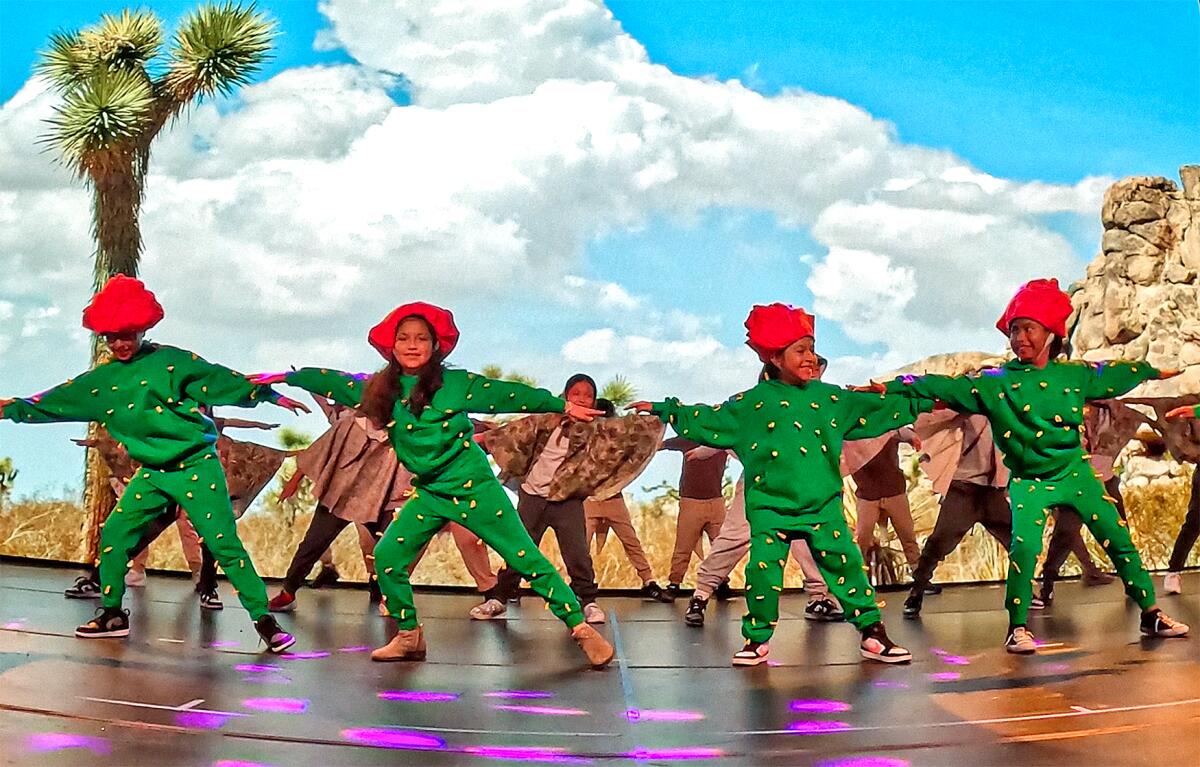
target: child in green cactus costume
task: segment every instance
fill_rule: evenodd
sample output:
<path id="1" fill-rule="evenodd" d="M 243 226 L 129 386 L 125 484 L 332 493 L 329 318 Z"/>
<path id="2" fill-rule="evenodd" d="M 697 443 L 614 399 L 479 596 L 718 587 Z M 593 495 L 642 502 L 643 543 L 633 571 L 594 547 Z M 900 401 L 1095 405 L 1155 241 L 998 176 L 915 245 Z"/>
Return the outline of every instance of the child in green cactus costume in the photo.
<path id="1" fill-rule="evenodd" d="M 575 595 L 531 539 L 480 448 L 473 439 L 474 428 L 466 413 L 559 413 L 576 420 L 590 420 L 602 412 L 566 402 L 547 391 L 444 367 L 443 361 L 457 343 L 459 333 L 450 311 L 418 301 L 397 307 L 369 333 L 369 342 L 387 361 L 387 366 L 369 378 L 311 367 L 283 374 L 265 374 L 252 378 L 257 383 L 285 382 L 359 409 L 374 422 L 387 429 L 398 459 L 413 475 L 414 493 L 398 512 L 375 548 L 376 572 L 387 612 L 397 622 L 398 631 L 389 643 L 371 653 L 374 661 L 420 661 L 426 657 L 426 645 L 414 604 L 408 568 L 422 548 L 447 521 L 456 522 L 475 533 L 529 581 L 534 590 L 546 599 L 549 609 L 566 624 L 594 667 L 607 666 L 614 654 L 612 646 L 586 622 Z"/>
<path id="2" fill-rule="evenodd" d="M 812 317 L 801 309 L 777 304 L 754 307 L 746 322 L 748 342 L 767 367 L 764 381 L 718 406 L 684 405 L 675 399 L 634 403 L 633 408 L 654 414 L 674 427 L 679 435 L 708 446 L 733 450 L 744 466 L 746 511 L 751 530 L 746 596 L 747 610 L 741 626 L 746 645 L 732 657 L 733 666 L 750 666 L 765 662 L 778 618 L 778 604 L 790 540 L 806 539 L 831 591 L 846 611 L 847 618 L 862 634 L 860 652 L 865 658 L 893 664 L 911 661 L 911 653 L 887 638 L 862 559 L 843 514 L 840 458 L 843 440 L 873 437 L 913 422 L 919 413 L 932 409 L 932 401 L 849 391 L 819 381 Z"/>
<path id="3" fill-rule="evenodd" d="M 1071 301 L 1053 279 L 1032 281 L 1018 290 L 996 327 L 1008 336 L 1016 358 L 1003 366 L 962 378 L 934 375 L 903 377 L 882 387 L 885 392 L 938 400 L 957 412 L 985 414 L 1011 475 L 1009 492 L 1014 520 L 1005 602 L 1011 620 L 1005 646 L 1010 653 L 1027 654 L 1036 652 L 1037 642 L 1026 626 L 1035 567 L 1041 550 L 1045 520 L 1053 506 L 1073 508 L 1106 550 L 1125 585 L 1127 595 L 1142 608 L 1141 630 L 1146 636 L 1171 637 L 1186 635 L 1189 627 L 1165 615 L 1156 605 L 1154 588 L 1125 525 L 1090 464 L 1081 444 L 1084 405 L 1089 400 L 1114 398 L 1144 382 L 1172 376 L 1143 362 L 1059 362 Z"/>
<path id="4" fill-rule="evenodd" d="M 136 472 L 101 532 L 99 563 L 102 605 L 95 618 L 75 631 L 82 638 L 125 637 L 129 632 L 128 612 L 121 610 L 126 574 L 144 530 L 160 515 L 173 514 L 177 504 L 185 509 L 205 545 L 223 569 L 271 652 L 281 652 L 295 642 L 268 613 L 265 587 L 239 539 L 226 481 L 216 450 L 218 434 L 213 421 L 201 411 L 202 406 L 237 405 L 249 407 L 268 402 L 296 411 L 308 409 L 262 385 L 252 384 L 236 371 L 205 361 L 192 352 L 146 342 L 143 334 L 162 319 L 164 310 L 139 280 L 119 275 L 112 278 L 83 311 L 83 326 L 104 338 L 114 358 L 49 391 L 26 399 L 0 400 L 0 417 L 23 423 L 99 421 L 142 467 Z"/>

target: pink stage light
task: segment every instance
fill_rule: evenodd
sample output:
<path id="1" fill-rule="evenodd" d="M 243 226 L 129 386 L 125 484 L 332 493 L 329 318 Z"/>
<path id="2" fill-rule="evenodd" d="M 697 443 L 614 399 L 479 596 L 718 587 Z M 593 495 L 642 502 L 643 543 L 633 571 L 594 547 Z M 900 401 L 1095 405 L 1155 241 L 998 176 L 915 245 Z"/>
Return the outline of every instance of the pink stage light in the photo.
<path id="1" fill-rule="evenodd" d="M 945 681 L 955 681 L 961 678 L 961 674 L 957 672 L 937 672 L 928 675 L 931 680 L 940 682 Z"/>
<path id="2" fill-rule="evenodd" d="M 310 701 L 306 699 L 265 697 L 263 698 L 251 698 L 243 700 L 243 706 L 250 709 L 270 713 L 302 714 L 307 711 Z"/>
<path id="3" fill-rule="evenodd" d="M 462 749 L 463 753 L 484 758 L 504 760 L 546 762 L 564 764 L 591 764 L 590 760 L 572 755 L 564 749 L 558 748 L 513 747 L 501 746 L 470 746 Z"/>
<path id="4" fill-rule="evenodd" d="M 545 691 L 519 690 L 499 690 L 484 693 L 484 697 L 491 698 L 516 699 L 548 699 L 554 697 L 554 693 Z"/>
<path id="5" fill-rule="evenodd" d="M 808 735 L 822 734 L 846 731 L 851 729 L 849 723 L 838 721 L 802 720 L 790 723 L 787 728 L 791 732 L 795 734 Z"/>
<path id="6" fill-rule="evenodd" d="M 815 767 L 910 767 L 910 762 L 904 759 L 867 756 L 869 757 L 850 757 L 838 759 L 819 761 Z"/>
<path id="7" fill-rule="evenodd" d="M 327 651 L 311 651 L 313 652 L 291 653 L 286 653 L 280 656 L 283 660 L 307 660 L 327 658 L 332 654 Z"/>
<path id="8" fill-rule="evenodd" d="M 625 712 L 625 718 L 631 722 L 645 721 L 664 722 L 680 722 L 705 720 L 705 715 L 699 711 L 652 709 L 630 709 Z"/>
<path id="9" fill-rule="evenodd" d="M 342 737 L 351 742 L 370 747 L 409 750 L 439 750 L 445 748 L 445 741 L 435 736 L 419 732 L 381 728 L 353 728 L 341 731 Z"/>
<path id="10" fill-rule="evenodd" d="M 83 749 L 98 755 L 111 755 L 111 745 L 107 739 L 70 733 L 62 733 L 50 732 L 33 734 L 27 737 L 26 745 L 29 750 L 36 752 L 49 752 L 73 749 Z"/>
<path id="11" fill-rule="evenodd" d="M 789 702 L 789 711 L 800 713 L 839 713 L 848 711 L 852 708 L 850 704 L 842 701 L 821 699 L 800 699 Z"/>
<path id="12" fill-rule="evenodd" d="M 214 730 L 219 729 L 235 716 L 231 713 L 186 710 L 177 712 L 174 718 L 177 725 L 193 729 L 201 729 Z"/>
<path id="13" fill-rule="evenodd" d="M 235 666 L 236 671 L 248 673 L 272 673 L 282 671 L 281 667 L 272 665 L 252 664 L 240 664 Z"/>
<path id="14" fill-rule="evenodd" d="M 689 760 L 716 759 L 725 756 L 721 749 L 696 747 L 666 748 L 651 749 L 640 747 L 621 756 L 636 760 L 682 761 Z"/>
<path id="15" fill-rule="evenodd" d="M 499 704 L 493 704 L 494 709 L 534 715 L 553 716 L 583 716 L 588 715 L 588 712 L 580 709 L 542 706 Z"/>
<path id="16" fill-rule="evenodd" d="M 392 701 L 426 703 L 455 701 L 460 697 L 458 693 L 408 690 L 399 690 L 397 691 L 385 691 L 378 693 L 377 697 L 382 700 Z"/>

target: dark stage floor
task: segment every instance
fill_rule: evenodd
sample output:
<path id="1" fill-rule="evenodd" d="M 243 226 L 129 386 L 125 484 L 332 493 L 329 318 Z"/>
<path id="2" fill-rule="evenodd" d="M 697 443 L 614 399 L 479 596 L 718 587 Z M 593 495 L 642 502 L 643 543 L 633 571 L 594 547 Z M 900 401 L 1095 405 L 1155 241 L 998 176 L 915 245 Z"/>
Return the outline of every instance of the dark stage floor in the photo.
<path id="1" fill-rule="evenodd" d="M 719 606 L 703 630 L 682 625 L 683 601 L 672 606 L 621 598 L 601 600 L 611 618 L 603 630 L 618 646 L 617 662 L 605 672 L 588 671 L 560 624 L 532 597 L 498 623 L 474 623 L 465 616 L 475 597 L 455 594 L 419 594 L 431 659 L 423 664 L 372 665 L 364 652 L 385 638 L 384 620 L 368 612 L 365 591 L 303 592 L 298 613 L 281 618 L 300 637 L 294 657 L 259 653 L 257 638 L 241 608 L 202 614 L 186 581 L 153 576 L 145 589 L 130 590 L 134 635 L 128 640 L 76 640 L 71 630 L 92 615 L 93 604 L 62 599 L 74 571 L 0 563 L 0 763 L 8 765 L 277 765 L 698 764 L 866 767 L 1023 765 L 1192 765 L 1200 763 L 1200 639 L 1143 641 L 1118 585 L 1089 589 L 1065 582 L 1051 611 L 1035 618 L 1031 627 L 1047 645 L 1036 657 L 1009 657 L 1000 646 L 1006 624 L 999 587 L 959 587 L 927 600 L 923 621 L 906 621 L 899 616 L 903 594 L 888 594 L 885 615 L 894 636 L 913 650 L 917 659 L 906 668 L 859 662 L 855 632 L 845 624 L 815 625 L 802 619 L 803 595 L 786 595 L 771 667 L 732 669 L 727 661 L 739 644 L 739 601 Z M 1186 596 L 1162 599 L 1169 612 L 1200 628 L 1200 573 L 1185 576 Z"/>

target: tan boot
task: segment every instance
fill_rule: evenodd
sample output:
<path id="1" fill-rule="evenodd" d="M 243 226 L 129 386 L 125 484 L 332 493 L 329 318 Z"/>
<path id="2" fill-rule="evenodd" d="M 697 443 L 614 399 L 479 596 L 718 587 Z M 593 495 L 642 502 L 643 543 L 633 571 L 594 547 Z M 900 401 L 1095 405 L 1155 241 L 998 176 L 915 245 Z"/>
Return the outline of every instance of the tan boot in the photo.
<path id="1" fill-rule="evenodd" d="M 581 623 L 572 630 L 572 637 L 584 652 L 593 668 L 598 669 L 603 669 L 613 660 L 615 653 L 613 646 L 590 625 L 586 623 Z"/>
<path id="2" fill-rule="evenodd" d="M 415 630 L 400 630 L 391 640 L 388 644 L 373 651 L 371 655 L 372 661 L 383 662 L 418 661 L 424 661 L 426 657 L 426 647 L 423 635 L 422 629 L 419 625 Z"/>

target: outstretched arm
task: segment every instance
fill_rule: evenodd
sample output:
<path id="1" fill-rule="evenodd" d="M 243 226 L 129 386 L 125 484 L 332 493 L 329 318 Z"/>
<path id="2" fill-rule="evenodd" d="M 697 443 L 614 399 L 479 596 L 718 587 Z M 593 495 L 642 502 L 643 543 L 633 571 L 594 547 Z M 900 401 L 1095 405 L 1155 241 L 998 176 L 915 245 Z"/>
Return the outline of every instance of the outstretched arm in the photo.
<path id="1" fill-rule="evenodd" d="M 368 374 L 352 374 L 326 368 L 302 368 L 284 373 L 268 373 L 252 376 L 250 381 L 261 384 L 285 383 L 305 390 L 349 407 L 357 407 L 361 402 Z"/>
<path id="2" fill-rule="evenodd" d="M 949 408 L 959 412 L 977 414 L 983 412 L 981 399 L 974 380 L 969 377 L 937 375 L 932 374 L 920 376 L 905 375 L 887 383 L 883 390 L 888 394 L 942 401 Z"/>
<path id="3" fill-rule="evenodd" d="M 499 413 L 563 413 L 573 420 L 590 421 L 604 412 L 571 404 L 544 389 L 537 388 L 518 382 L 495 379 L 467 372 L 468 384 L 463 392 L 461 401 L 449 405 L 466 412 L 494 414 Z"/>
<path id="4" fill-rule="evenodd" d="M 740 427 L 737 412 L 738 401 L 734 398 L 715 406 L 701 404 L 685 405 L 675 398 L 668 398 L 662 401 L 653 403 L 644 401 L 632 403 L 629 408 L 637 411 L 651 413 L 672 426 L 679 435 L 706 446 L 729 449 L 736 446 Z"/>
<path id="5" fill-rule="evenodd" d="M 934 401 L 928 397 L 892 394 L 879 394 L 870 392 L 848 391 L 843 393 L 845 408 L 845 417 L 850 421 L 843 439 L 850 440 L 872 438 L 912 424 L 920 414 L 933 409 Z M 919 448 L 919 440 L 911 433 L 916 442 L 913 446 Z"/>
<path id="6" fill-rule="evenodd" d="M 1104 361 L 1085 365 L 1082 386 L 1085 399 L 1105 399 L 1119 396 L 1128 392 L 1145 381 L 1171 377 L 1177 373 L 1160 371 L 1145 362 Z"/>
<path id="7" fill-rule="evenodd" d="M 1177 407 L 1171 410 L 1166 413 L 1166 417 L 1170 419 L 1183 419 L 1192 418 L 1190 419 L 1200 418 L 1200 406 L 1194 405 Z"/>
<path id="8" fill-rule="evenodd" d="M 307 406 L 283 396 L 267 385 L 250 381 L 243 375 L 229 368 L 209 362 L 193 354 L 190 362 L 185 362 L 183 389 L 185 395 L 209 407 L 228 405 L 252 407 L 265 402 L 275 404 L 295 412 L 309 412 Z"/>
<path id="9" fill-rule="evenodd" d="M 0 399 L 0 418 L 23 423 L 84 422 L 103 419 L 90 388 L 89 373 L 84 374 L 42 393 L 27 398 L 9 399 Z"/>

